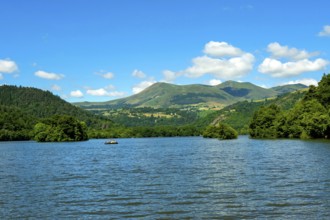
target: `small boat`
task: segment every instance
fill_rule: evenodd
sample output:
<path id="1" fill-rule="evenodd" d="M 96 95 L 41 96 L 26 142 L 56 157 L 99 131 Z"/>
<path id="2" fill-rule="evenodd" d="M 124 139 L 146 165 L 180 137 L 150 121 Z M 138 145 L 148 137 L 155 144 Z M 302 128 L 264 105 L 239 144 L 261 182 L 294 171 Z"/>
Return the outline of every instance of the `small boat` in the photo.
<path id="1" fill-rule="evenodd" d="M 118 142 L 114 140 L 109 140 L 111 141 L 106 141 L 105 144 L 118 144 Z"/>

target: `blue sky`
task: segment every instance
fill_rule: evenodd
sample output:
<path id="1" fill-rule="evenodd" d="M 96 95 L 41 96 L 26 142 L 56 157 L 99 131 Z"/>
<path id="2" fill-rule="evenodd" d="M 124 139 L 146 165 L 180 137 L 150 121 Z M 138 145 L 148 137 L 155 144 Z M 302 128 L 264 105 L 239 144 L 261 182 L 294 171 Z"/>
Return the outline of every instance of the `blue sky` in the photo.
<path id="1" fill-rule="evenodd" d="M 35 87 L 52 92 L 71 102 L 84 101 L 105 101 L 125 97 L 139 92 L 156 82 L 167 82 L 180 85 L 191 84 L 206 84 L 213 85 L 229 80 L 249 82 L 265 87 L 270 87 L 291 83 L 316 84 L 324 73 L 330 73 L 330 19 L 329 14 L 330 2 L 326 0 L 303 1 L 293 0 L 287 1 L 231 0 L 30 0 L 0 0 L 1 9 L 0 18 L 0 84 L 18 85 Z"/>

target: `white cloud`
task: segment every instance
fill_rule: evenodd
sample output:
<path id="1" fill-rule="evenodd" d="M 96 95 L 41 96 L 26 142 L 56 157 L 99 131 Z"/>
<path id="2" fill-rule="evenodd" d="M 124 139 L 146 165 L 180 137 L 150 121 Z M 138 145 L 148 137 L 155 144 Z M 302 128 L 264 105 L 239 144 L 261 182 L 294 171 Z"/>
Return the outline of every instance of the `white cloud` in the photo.
<path id="1" fill-rule="evenodd" d="M 0 80 L 4 79 L 3 78 L 3 76 L 0 72 Z"/>
<path id="2" fill-rule="evenodd" d="M 125 95 L 125 92 L 114 91 L 108 91 L 108 89 L 111 89 L 112 90 L 114 87 L 110 85 L 111 86 L 104 87 L 106 88 L 94 89 L 87 89 L 86 93 L 93 96 L 103 96 L 116 97 L 120 97 Z"/>
<path id="3" fill-rule="evenodd" d="M 0 60 L 0 73 L 12 73 L 18 71 L 18 68 L 16 63 L 15 62 L 8 59 L 4 59 L 6 60 Z"/>
<path id="4" fill-rule="evenodd" d="M 207 56 L 197 57 L 193 59 L 193 66 L 190 67 L 183 71 L 184 75 L 191 77 L 200 77 L 206 74 L 211 74 L 220 79 L 228 79 L 239 78 L 245 75 L 253 69 L 254 57 L 251 53 L 245 53 L 240 56 L 227 59 L 222 59 L 212 58 Z"/>
<path id="5" fill-rule="evenodd" d="M 179 73 L 176 73 L 172 71 L 168 70 L 165 70 L 163 71 L 164 79 L 163 81 L 169 83 L 175 82 L 174 81 L 179 75 Z"/>
<path id="6" fill-rule="evenodd" d="M 99 88 L 101 89 L 96 89 L 92 90 L 94 89 L 89 89 L 87 90 L 87 94 L 94 96 L 107 96 L 108 94 L 108 92 L 103 88 Z"/>
<path id="7" fill-rule="evenodd" d="M 204 48 L 204 53 L 208 55 L 222 57 L 228 56 L 232 57 L 235 56 L 239 56 L 243 54 L 244 52 L 240 49 L 233 46 L 225 42 L 219 42 L 211 41 L 207 43 Z"/>
<path id="8" fill-rule="evenodd" d="M 63 74 L 59 74 L 53 73 L 42 71 L 37 71 L 36 73 L 35 71 L 35 76 L 46 79 L 51 80 L 59 80 L 63 78 L 64 76 Z"/>
<path id="9" fill-rule="evenodd" d="M 84 96 L 82 92 L 79 90 L 74 90 L 76 91 L 71 91 L 70 94 L 71 97 L 80 98 L 82 98 Z"/>
<path id="10" fill-rule="evenodd" d="M 133 94 L 135 94 L 139 93 L 148 87 L 154 84 L 155 83 L 157 82 L 153 80 L 148 80 L 150 81 L 143 81 L 133 87 L 132 90 Z"/>
<path id="11" fill-rule="evenodd" d="M 52 90 L 56 91 L 60 91 L 61 89 L 61 87 L 55 84 L 53 85 L 52 86 Z"/>
<path id="12" fill-rule="evenodd" d="M 287 77 L 299 75 L 302 73 L 307 72 L 318 71 L 324 69 L 329 63 L 328 61 L 320 58 L 315 60 L 316 61 L 311 61 L 307 59 L 305 59 L 293 62 L 288 62 L 284 63 L 276 59 L 268 58 L 267 58 L 258 66 L 258 71 L 262 73 L 271 75 L 273 77 Z"/>
<path id="13" fill-rule="evenodd" d="M 316 86 L 318 85 L 318 81 L 314 79 L 310 79 L 312 78 L 308 79 L 300 79 L 283 83 L 283 85 L 299 84 L 303 84 L 307 86 L 313 85 Z"/>
<path id="14" fill-rule="evenodd" d="M 222 81 L 217 79 L 213 79 L 211 80 L 210 80 L 208 84 L 212 86 L 214 86 L 218 85 L 222 83 Z"/>
<path id="15" fill-rule="evenodd" d="M 305 50 L 300 50 L 296 48 L 290 48 L 287 46 L 283 46 L 281 45 L 277 42 L 272 42 L 274 43 L 270 43 L 267 48 L 267 51 L 271 53 L 272 57 L 277 58 L 287 58 L 291 60 L 300 60 L 309 58 L 314 56 L 319 55 L 319 52 L 308 52 Z"/>
<path id="16" fill-rule="evenodd" d="M 114 75 L 112 72 L 109 72 L 101 74 L 102 77 L 106 79 L 111 79 L 115 76 Z"/>
<path id="17" fill-rule="evenodd" d="M 219 79 L 236 79 L 241 77 L 252 71 L 255 58 L 251 53 L 248 53 L 225 42 L 220 42 L 210 41 L 205 45 L 204 52 L 206 55 L 193 58 L 192 61 L 193 65 L 183 70 L 175 73 L 171 71 L 167 70 L 162 73 L 165 77 L 165 81 L 172 81 L 179 76 L 183 75 L 187 77 L 196 78 L 201 77 L 207 74 L 212 75 Z"/>
<path id="18" fill-rule="evenodd" d="M 139 70 L 136 69 L 132 72 L 132 76 L 139 78 L 141 78 L 141 79 L 146 77 L 146 74 L 143 72 Z"/>
<path id="19" fill-rule="evenodd" d="M 267 51 L 271 53 L 271 57 L 265 58 L 262 63 L 258 67 L 258 71 L 262 73 L 271 75 L 273 77 L 287 77 L 296 76 L 301 74 L 307 72 L 319 71 L 325 68 L 330 62 L 324 59 L 318 58 L 314 60 L 308 59 L 314 56 L 319 55 L 319 52 L 308 52 L 305 50 L 300 50 L 296 48 L 290 48 L 287 46 L 283 46 L 276 42 L 273 42 L 268 45 Z M 289 59 L 284 62 L 283 58 Z"/>
<path id="20" fill-rule="evenodd" d="M 330 35 L 330 25 L 325 25 L 327 26 L 324 26 L 322 31 L 321 32 L 320 31 L 318 35 L 322 37 L 329 37 Z"/>

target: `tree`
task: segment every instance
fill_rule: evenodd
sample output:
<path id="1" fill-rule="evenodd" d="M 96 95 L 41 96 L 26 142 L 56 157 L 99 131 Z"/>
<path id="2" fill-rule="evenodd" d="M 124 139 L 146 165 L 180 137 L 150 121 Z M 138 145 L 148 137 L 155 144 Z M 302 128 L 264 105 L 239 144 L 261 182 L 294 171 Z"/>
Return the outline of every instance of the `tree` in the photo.
<path id="1" fill-rule="evenodd" d="M 208 126 L 203 133 L 203 137 L 206 138 L 210 138 L 227 139 L 236 139 L 238 135 L 237 131 L 233 129 L 233 128 L 226 124 L 218 123 L 220 124 L 218 124 L 214 126 Z"/>
<path id="2" fill-rule="evenodd" d="M 271 106 L 264 106 L 262 107 L 254 113 L 252 120 L 249 126 L 249 133 L 252 138 L 275 138 L 277 137 L 276 126 L 276 121 L 281 112 L 280 107 L 274 104 L 269 105 Z"/>
<path id="3" fill-rule="evenodd" d="M 318 84 L 317 90 L 316 92 L 318 100 L 323 106 L 328 107 L 330 106 L 330 74 L 324 74 L 321 80 Z"/>
<path id="4" fill-rule="evenodd" d="M 288 114 L 286 119 L 288 127 L 288 132 L 290 138 L 301 138 L 305 139 L 314 138 L 324 138 L 327 134 L 330 124 L 330 117 L 328 112 L 326 108 L 319 102 L 315 99 L 310 99 L 312 100 L 298 102 L 294 107 Z"/>
<path id="5" fill-rule="evenodd" d="M 56 115 L 46 119 L 41 122 L 37 123 L 34 128 L 34 140 L 41 142 L 54 142 L 75 141 L 82 141 L 88 139 L 87 132 L 87 127 L 85 123 L 78 120 L 71 116 L 63 115 Z"/>

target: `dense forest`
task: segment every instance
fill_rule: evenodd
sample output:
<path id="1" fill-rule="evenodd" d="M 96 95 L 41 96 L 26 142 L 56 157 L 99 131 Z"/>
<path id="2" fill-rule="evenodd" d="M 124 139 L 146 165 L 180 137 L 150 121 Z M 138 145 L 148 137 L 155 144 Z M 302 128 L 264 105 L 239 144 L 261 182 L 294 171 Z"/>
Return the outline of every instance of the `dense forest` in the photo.
<path id="1" fill-rule="evenodd" d="M 110 126 L 114 123 L 112 121 L 101 116 L 97 116 L 89 111 L 84 110 L 69 103 L 51 93 L 51 92 L 29 87 L 20 87 L 14 86 L 4 85 L 0 87 L 0 105 L 5 106 L 14 107 L 21 110 L 26 115 L 30 117 L 35 119 L 52 117 L 54 115 L 69 115 L 74 117 L 80 120 L 85 122 L 89 127 L 98 128 Z M 34 123 L 35 121 L 31 122 Z"/>
<path id="2" fill-rule="evenodd" d="M 283 110 L 280 106 L 273 104 L 262 107 L 254 113 L 252 120 L 249 126 L 249 133 L 252 138 L 299 138 L 303 139 L 324 138 L 330 138 L 330 74 L 323 76 L 317 87 L 311 85 L 308 91 L 301 100 L 296 103 L 290 110 Z"/>
<path id="3" fill-rule="evenodd" d="M 70 116 L 82 122 L 84 122 L 89 129 L 104 129 L 115 126 L 113 122 L 109 119 L 104 117 L 95 115 L 92 113 L 75 106 L 63 100 L 59 97 L 54 95 L 50 92 L 34 88 L 3 85 L 4 86 L 0 86 L 0 140 L 4 141 L 17 140 L 29 140 L 35 138 L 34 128 L 37 123 L 53 117 L 55 115 L 62 115 L 63 117 Z"/>
<path id="4" fill-rule="evenodd" d="M 26 114 L 18 108 L 17 107 L 0 105 L 0 140 L 2 141 L 19 140 L 29 140 L 33 136 L 32 132 L 33 126 L 36 123 L 37 119 Z"/>
<path id="5" fill-rule="evenodd" d="M 62 116 L 58 115 L 55 115 L 50 118 L 44 119 L 37 123 L 34 127 L 34 140 L 41 142 L 48 142 L 79 141 L 83 141 L 88 139 L 87 131 L 87 127 L 85 123 L 78 120 L 71 116 L 63 115 Z"/>

